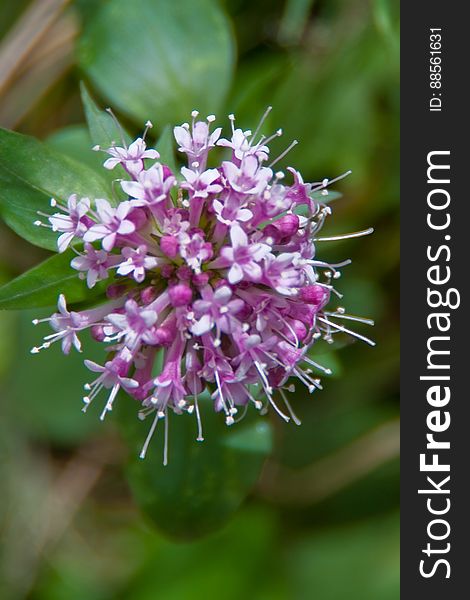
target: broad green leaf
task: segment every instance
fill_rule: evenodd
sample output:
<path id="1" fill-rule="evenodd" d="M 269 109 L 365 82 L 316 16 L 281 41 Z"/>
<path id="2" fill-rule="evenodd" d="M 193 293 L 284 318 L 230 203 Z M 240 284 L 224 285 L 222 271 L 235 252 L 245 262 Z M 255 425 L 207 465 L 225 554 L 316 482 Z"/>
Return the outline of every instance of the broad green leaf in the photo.
<path id="1" fill-rule="evenodd" d="M 157 126 L 161 123 L 176 123 L 188 120 L 191 109 L 199 109 L 203 115 L 219 110 L 231 83 L 234 52 L 232 36 L 228 21 L 215 0 L 201 0 L 196 5 L 190 0 L 164 0 L 157 2 L 150 0 L 133 0 L 131 9 L 128 0 L 109 0 L 90 22 L 86 22 L 79 49 L 79 60 L 82 68 L 93 84 L 107 99 L 112 106 L 140 122 L 152 119 Z"/>
<path id="2" fill-rule="evenodd" d="M 71 268 L 70 263 L 75 255 L 71 249 L 62 254 L 58 254 L 51 257 L 10 282 L 0 287 L 0 309 L 22 309 L 55 305 L 59 294 L 64 293 L 69 304 L 79 302 L 89 298 L 98 296 L 103 293 L 103 288 L 99 285 L 91 290 L 87 288 L 86 283 L 78 277 L 78 272 Z"/>
<path id="3" fill-rule="evenodd" d="M 284 13 L 280 24 L 279 37 L 280 41 L 286 44 L 292 44 L 299 41 L 308 20 L 309 14 L 312 9 L 313 0 L 288 0 L 285 4 Z"/>
<path id="4" fill-rule="evenodd" d="M 82 124 L 68 126 L 58 130 L 48 137 L 46 141 L 47 145 L 56 151 L 68 156 L 75 160 L 88 166 L 101 174 L 106 175 L 102 166 L 104 159 L 101 153 L 92 151 L 93 144 L 87 126 Z"/>
<path id="5" fill-rule="evenodd" d="M 91 139 L 94 145 L 98 145 L 103 149 L 107 149 L 114 145 L 122 145 L 123 139 L 128 144 L 131 140 L 129 134 L 123 128 L 119 129 L 116 123 L 109 113 L 99 108 L 89 93 L 83 81 L 80 86 L 82 101 L 87 121 Z"/>
<path id="6" fill-rule="evenodd" d="M 162 465 L 165 419 L 160 420 L 145 459 L 140 459 L 139 454 L 152 420 L 153 414 L 143 422 L 137 419 L 135 405 L 124 397 L 117 407 L 120 427 L 130 443 L 130 461 L 127 471 L 128 479 L 138 504 L 159 529 L 171 537 L 179 539 L 197 538 L 222 526 L 239 507 L 257 481 L 263 462 L 272 447 L 272 432 L 268 421 L 249 411 L 244 420 L 229 428 L 225 424 L 223 415 L 214 413 L 212 402 L 208 399 L 200 402 L 204 439 L 203 443 L 196 441 L 196 420 L 194 416 L 169 414 L 168 429 L 168 466 Z"/>
<path id="7" fill-rule="evenodd" d="M 398 514 L 392 513 L 380 517 L 345 526 L 338 526 L 306 535 L 291 546 L 286 570 L 289 574 L 290 586 L 290 598 L 316 598 L 320 600 L 395 600 L 400 597 L 400 587 L 399 568 L 400 564 L 399 523 Z M 315 594 L 309 595 L 310 590 L 315 590 Z"/>
<path id="8" fill-rule="evenodd" d="M 2 390 L 4 410 L 7 416 L 14 420 L 16 429 L 28 432 L 33 438 L 67 447 L 82 442 L 93 432 L 99 431 L 100 436 L 104 434 L 103 425 L 99 418 L 101 410 L 98 397 L 96 405 L 91 405 L 85 415 L 82 410 L 83 383 L 91 380 L 93 376 L 83 363 L 84 358 L 100 362 L 104 359 L 103 349 L 92 339 L 88 332 L 79 333 L 83 348 L 83 354 L 73 349 L 67 356 L 62 353 L 60 340 L 37 354 L 30 354 L 31 347 L 40 346 L 43 337 L 54 332 L 49 324 L 45 323 L 35 326 L 30 322 L 34 318 L 44 318 L 50 316 L 52 310 L 36 309 L 32 311 L 20 311 L 13 313 L 3 313 L 3 317 L 7 317 L 15 324 L 16 344 L 10 350 L 12 360 L 15 366 L 11 370 Z M 105 423 L 105 429 L 110 423 Z"/>
<path id="9" fill-rule="evenodd" d="M 92 198 L 104 197 L 109 198 L 109 187 L 104 179 L 87 166 L 57 152 L 43 143 L 31 137 L 0 128 L 0 215 L 11 228 L 22 237 L 34 244 L 55 251 L 57 235 L 42 227 L 36 227 L 34 223 L 38 218 L 37 211 L 51 213 L 50 197 L 65 201 L 71 193 Z"/>

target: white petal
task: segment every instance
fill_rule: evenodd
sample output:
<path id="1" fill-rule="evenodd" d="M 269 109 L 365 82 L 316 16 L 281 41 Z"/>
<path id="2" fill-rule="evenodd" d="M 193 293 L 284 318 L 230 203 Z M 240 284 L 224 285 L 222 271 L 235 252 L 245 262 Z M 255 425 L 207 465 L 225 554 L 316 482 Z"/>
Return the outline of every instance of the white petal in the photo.
<path id="1" fill-rule="evenodd" d="M 248 245 L 248 238 L 246 234 L 242 228 L 238 225 L 234 225 L 230 231 L 230 236 L 233 248 L 243 247 Z"/>
<path id="2" fill-rule="evenodd" d="M 198 336 L 208 332 L 212 328 L 213 324 L 212 320 L 209 315 L 205 314 L 197 322 L 192 325 L 190 329 L 193 334 Z"/>
<path id="3" fill-rule="evenodd" d="M 243 278 L 243 271 L 240 266 L 236 263 L 234 263 L 231 267 L 228 273 L 228 279 L 231 284 L 235 284 L 242 280 Z"/>

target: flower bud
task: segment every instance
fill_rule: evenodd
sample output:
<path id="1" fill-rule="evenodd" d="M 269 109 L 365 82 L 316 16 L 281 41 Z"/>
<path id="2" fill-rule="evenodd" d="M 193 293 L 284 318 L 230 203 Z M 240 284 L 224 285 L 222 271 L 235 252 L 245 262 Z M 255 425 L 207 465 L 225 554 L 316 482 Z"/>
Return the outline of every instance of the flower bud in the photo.
<path id="1" fill-rule="evenodd" d="M 106 295 L 109 299 L 113 299 L 121 297 L 127 291 L 128 287 L 126 284 L 112 284 L 107 287 L 106 291 Z"/>
<path id="2" fill-rule="evenodd" d="M 180 283 L 169 288 L 169 294 L 171 303 L 174 307 L 187 306 L 191 302 L 192 296 L 192 291 L 190 287 L 185 284 Z"/>
<path id="3" fill-rule="evenodd" d="M 324 307 L 327 303 L 329 299 L 330 293 L 328 289 L 323 286 L 317 285 L 309 285 L 300 289 L 299 296 L 303 301 L 307 303 L 315 306 L 317 310 L 319 310 Z"/>
<path id="4" fill-rule="evenodd" d="M 167 279 L 171 277 L 173 275 L 174 271 L 174 266 L 169 264 L 163 264 L 161 268 L 161 276 Z"/>
<path id="5" fill-rule="evenodd" d="M 263 235 L 264 239 L 274 244 L 279 244 L 283 236 L 278 228 L 274 224 L 270 224 L 265 227 L 263 231 Z"/>
<path id="6" fill-rule="evenodd" d="M 282 238 L 289 237 L 293 236 L 298 230 L 300 221 L 298 215 L 294 214 L 287 214 L 272 224 L 279 232 Z"/>
<path id="7" fill-rule="evenodd" d="M 307 335 L 307 329 L 304 323 L 299 320 L 295 319 L 289 323 L 296 336 L 298 341 L 303 341 Z M 287 331 L 286 334 L 289 339 L 293 336 L 290 331 Z"/>
<path id="8" fill-rule="evenodd" d="M 170 258 L 176 257 L 178 250 L 179 244 L 177 238 L 171 235 L 166 235 L 161 238 L 160 243 L 160 247 L 163 253 Z"/>
<path id="9" fill-rule="evenodd" d="M 148 286 L 141 291 L 140 296 L 141 299 L 144 304 L 149 304 L 155 300 L 158 296 L 159 294 L 156 289 L 156 288 L 152 286 Z"/>
<path id="10" fill-rule="evenodd" d="M 91 327 L 90 331 L 93 338 L 95 340 L 99 342 L 103 342 L 106 337 L 106 335 L 104 332 L 103 326 L 99 325 L 95 325 Z"/>
<path id="11" fill-rule="evenodd" d="M 180 280 L 185 281 L 190 281 L 192 277 L 193 272 L 191 268 L 187 266 L 182 266 L 178 268 L 177 272 L 177 276 Z"/>
<path id="12" fill-rule="evenodd" d="M 169 328 L 162 326 L 157 329 L 154 334 L 155 344 L 163 346 L 169 346 L 174 338 L 174 332 Z"/>
<path id="13" fill-rule="evenodd" d="M 165 181 L 168 177 L 173 176 L 173 172 L 172 171 L 167 165 L 163 165 L 163 178 Z"/>
<path id="14" fill-rule="evenodd" d="M 197 287 L 204 287 L 208 283 L 210 278 L 210 274 L 206 272 L 202 272 L 204 273 L 195 274 L 192 279 L 192 283 Z"/>

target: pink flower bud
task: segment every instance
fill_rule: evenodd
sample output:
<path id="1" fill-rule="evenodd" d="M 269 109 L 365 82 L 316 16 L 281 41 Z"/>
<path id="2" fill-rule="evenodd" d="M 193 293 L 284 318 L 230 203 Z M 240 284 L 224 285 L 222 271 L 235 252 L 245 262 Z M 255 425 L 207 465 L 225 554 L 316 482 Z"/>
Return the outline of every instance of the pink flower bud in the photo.
<path id="1" fill-rule="evenodd" d="M 185 281 L 190 281 L 192 276 L 193 272 L 191 268 L 186 266 L 182 266 L 178 268 L 177 272 L 177 276 L 180 280 Z"/>
<path id="2" fill-rule="evenodd" d="M 152 286 L 147 287 L 141 291 L 140 296 L 141 299 L 144 304 L 149 304 L 155 300 L 159 294 L 156 289 L 156 288 Z"/>
<path id="3" fill-rule="evenodd" d="M 278 244 L 281 240 L 283 236 L 279 230 L 274 224 L 269 224 L 264 228 L 263 232 L 263 236 L 265 240 L 269 240 L 270 237 L 271 239 L 273 244 Z"/>
<path id="4" fill-rule="evenodd" d="M 174 332 L 169 328 L 163 326 L 158 328 L 155 332 L 155 343 L 162 346 L 166 346 L 170 345 L 174 338 Z"/>
<path id="5" fill-rule="evenodd" d="M 169 294 L 171 303 L 174 307 L 187 306 L 191 302 L 192 296 L 192 291 L 190 287 L 186 285 L 181 283 L 169 288 Z"/>
<path id="6" fill-rule="evenodd" d="M 300 221 L 298 215 L 294 214 L 287 214 L 275 222 L 273 225 L 279 232 L 283 238 L 293 236 L 298 230 Z"/>
<path id="7" fill-rule="evenodd" d="M 129 214 L 127 218 L 135 225 L 136 230 L 142 228 L 146 223 L 148 219 L 145 212 L 140 208 L 134 208 Z"/>
<path id="8" fill-rule="evenodd" d="M 317 285 L 309 285 L 300 289 L 299 293 L 299 297 L 305 302 L 312 305 L 315 305 L 316 309 L 319 310 L 324 307 L 327 303 L 329 299 L 330 293 L 328 289 L 323 286 Z"/>
<path id="9" fill-rule="evenodd" d="M 171 277 L 173 275 L 174 271 L 174 266 L 169 264 L 163 264 L 161 268 L 161 276 L 167 279 Z"/>
<path id="10" fill-rule="evenodd" d="M 289 323 L 295 333 L 297 338 L 299 341 L 303 341 L 307 335 L 307 329 L 304 323 L 303 323 L 299 320 L 293 320 Z M 287 337 L 291 338 L 290 337 L 290 331 L 288 334 L 286 331 Z"/>
<path id="11" fill-rule="evenodd" d="M 164 180 L 171 176 L 173 176 L 173 172 L 172 171 L 167 165 L 163 165 L 163 176 Z"/>
<path id="12" fill-rule="evenodd" d="M 179 244 L 177 238 L 171 235 L 166 235 L 161 238 L 160 243 L 160 247 L 163 253 L 170 258 L 176 257 L 178 250 Z"/>
<path id="13" fill-rule="evenodd" d="M 102 342 L 106 338 L 106 334 L 105 334 L 102 326 L 100 325 L 95 325 L 93 326 L 92 326 L 90 331 L 92 336 L 95 341 Z"/>
<path id="14" fill-rule="evenodd" d="M 192 283 L 197 287 L 204 287 L 209 282 L 210 278 L 210 274 L 206 272 L 202 273 L 201 273 L 194 275 L 192 279 Z"/>
<path id="15" fill-rule="evenodd" d="M 121 297 L 127 291 L 128 287 L 126 284 L 113 284 L 109 286 L 108 286 L 106 290 L 106 295 L 109 299 L 113 299 Z"/>

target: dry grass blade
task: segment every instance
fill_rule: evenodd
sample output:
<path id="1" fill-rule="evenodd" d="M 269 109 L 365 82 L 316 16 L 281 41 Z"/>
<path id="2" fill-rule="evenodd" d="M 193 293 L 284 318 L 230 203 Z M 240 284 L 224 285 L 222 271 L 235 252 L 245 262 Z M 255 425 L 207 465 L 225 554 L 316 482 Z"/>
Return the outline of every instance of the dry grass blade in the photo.
<path id="1" fill-rule="evenodd" d="M 17 70 L 57 19 L 70 0 L 35 0 L 4 39 L 0 47 L 0 95 L 16 76 Z"/>
<path id="2" fill-rule="evenodd" d="M 331 454 L 303 468 L 296 470 L 290 469 L 272 461 L 268 461 L 264 470 L 259 486 L 260 493 L 272 501 L 283 504 L 306 505 L 315 503 L 325 499 L 376 468 L 399 455 L 399 420 L 392 420 L 384 424 Z"/>
<path id="3" fill-rule="evenodd" d="M 48 28 L 48 35 L 41 42 L 17 67 L 14 77 L 4 91 L 2 102 L 0 106 L 0 125 L 11 128 L 17 126 L 30 110 L 48 90 L 70 67 L 73 63 L 74 42 L 78 31 L 77 21 L 73 13 L 67 13 L 63 15 Z"/>

